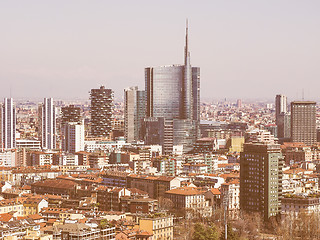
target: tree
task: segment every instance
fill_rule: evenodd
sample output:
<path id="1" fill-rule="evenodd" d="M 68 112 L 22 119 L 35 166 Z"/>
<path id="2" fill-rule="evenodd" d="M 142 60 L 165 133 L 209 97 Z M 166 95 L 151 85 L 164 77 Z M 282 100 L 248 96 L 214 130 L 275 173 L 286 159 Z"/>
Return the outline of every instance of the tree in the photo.
<path id="1" fill-rule="evenodd" d="M 173 201 L 172 200 L 168 198 L 160 197 L 159 200 L 159 208 L 165 210 L 169 211 L 173 209 L 174 205 Z"/>
<path id="2" fill-rule="evenodd" d="M 227 239 L 230 240 L 239 240 L 240 238 L 237 233 L 234 232 L 230 224 L 227 224 Z M 225 240 L 225 231 L 223 231 L 220 236 L 220 240 Z"/>
<path id="3" fill-rule="evenodd" d="M 215 226 L 204 226 L 204 225 L 200 223 L 196 223 L 194 227 L 194 232 L 192 236 L 192 240 L 218 240 L 219 238 L 219 234 Z"/>

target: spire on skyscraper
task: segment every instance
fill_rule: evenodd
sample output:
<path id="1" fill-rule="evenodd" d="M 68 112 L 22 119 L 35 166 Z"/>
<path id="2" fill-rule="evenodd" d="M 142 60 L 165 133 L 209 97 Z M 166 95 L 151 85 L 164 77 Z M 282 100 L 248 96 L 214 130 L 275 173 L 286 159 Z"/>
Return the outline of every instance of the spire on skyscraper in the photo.
<path id="1" fill-rule="evenodd" d="M 186 29 L 185 44 L 185 65 L 189 65 L 190 63 L 190 54 L 188 48 L 188 19 L 186 19 Z"/>

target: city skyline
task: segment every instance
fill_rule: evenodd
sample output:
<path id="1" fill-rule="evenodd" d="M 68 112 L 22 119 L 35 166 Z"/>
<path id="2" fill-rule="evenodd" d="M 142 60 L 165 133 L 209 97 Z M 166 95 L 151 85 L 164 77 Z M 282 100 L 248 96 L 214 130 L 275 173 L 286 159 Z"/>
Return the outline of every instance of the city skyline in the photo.
<path id="1" fill-rule="evenodd" d="M 106 3 L 95 1 L 93 5 L 81 1 L 66 3 L 42 3 L 37 0 L 26 3 L 21 1 L 19 5 L 9 2 L 1 3 L 1 23 L 4 30 L 3 44 L 0 48 L 1 53 L 0 62 L 3 66 L 0 71 L 1 84 L 0 97 L 25 98 L 41 98 L 49 96 L 58 99 L 89 98 L 88 91 L 101 85 L 114 89 L 116 99 L 121 98 L 124 88 L 137 85 L 143 90 L 144 78 L 144 68 L 150 66 L 160 66 L 168 63 L 179 63 L 182 55 L 179 49 L 184 40 L 183 33 L 185 19 L 189 18 L 190 32 L 190 48 L 192 48 L 192 65 L 202 67 L 202 82 L 201 87 L 202 99 L 245 98 L 265 98 L 272 99 L 275 94 L 282 93 L 292 100 L 301 100 L 303 90 L 305 99 L 313 100 L 318 99 L 316 91 L 319 75 L 316 64 L 320 52 L 318 46 L 320 34 L 315 25 L 319 17 L 316 10 L 319 3 L 313 0 L 310 4 L 294 1 L 289 4 L 281 2 L 256 3 L 252 1 L 244 1 L 250 5 L 242 3 L 222 3 L 217 1 L 198 4 L 187 2 L 181 6 L 181 2 L 172 3 L 170 9 L 165 8 L 166 4 L 151 4 L 143 1 L 146 10 L 142 10 L 129 1 L 123 6 L 119 3 Z M 148 10 L 156 9 L 151 16 Z M 163 11 L 167 11 L 166 18 L 163 17 Z"/>

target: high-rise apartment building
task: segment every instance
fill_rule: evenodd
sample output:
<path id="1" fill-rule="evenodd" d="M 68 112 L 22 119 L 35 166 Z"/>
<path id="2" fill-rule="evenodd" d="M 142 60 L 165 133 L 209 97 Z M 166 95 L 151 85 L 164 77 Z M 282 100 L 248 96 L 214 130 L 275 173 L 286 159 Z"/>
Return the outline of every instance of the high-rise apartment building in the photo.
<path id="1" fill-rule="evenodd" d="M 282 193 L 282 169 L 283 163 L 281 151 L 279 144 L 270 144 L 262 142 L 260 143 L 245 143 L 243 151 L 240 155 L 240 209 L 249 213 L 261 213 L 266 221 L 269 217 L 275 216 L 279 213 L 280 207 L 279 199 Z"/>
<path id="2" fill-rule="evenodd" d="M 41 141 L 41 147 L 44 149 L 55 149 L 56 147 L 56 111 L 55 106 L 53 100 L 53 98 L 44 98 L 44 100 L 43 104 L 40 104 L 39 107 L 38 111 L 39 117 L 39 137 Z"/>
<path id="3" fill-rule="evenodd" d="M 316 102 L 310 101 L 295 101 L 291 103 L 291 136 L 292 142 L 302 142 L 308 145 L 312 145 L 312 144 L 316 143 L 317 139 L 316 126 Z"/>
<path id="4" fill-rule="evenodd" d="M 65 123 L 62 127 L 62 150 L 66 152 L 73 153 L 81 151 L 84 151 L 84 141 L 85 137 L 84 124 L 82 120 L 79 124 L 79 122 L 69 122 Z"/>
<path id="5" fill-rule="evenodd" d="M 289 124 L 290 118 L 290 113 L 287 112 L 287 97 L 281 94 L 277 95 L 276 94 L 275 103 L 275 114 L 277 129 L 277 137 L 280 139 L 285 139 L 290 138 L 290 132 L 288 132 L 288 130 L 290 127 L 290 122 Z"/>
<path id="6" fill-rule="evenodd" d="M 155 67 L 150 67 L 145 69 L 145 80 L 146 100 L 147 104 L 146 115 L 148 117 L 158 118 L 159 117 L 164 118 L 164 153 L 172 153 L 173 144 L 182 145 L 185 153 L 192 150 L 192 146 L 195 142 L 198 135 L 198 131 L 200 108 L 200 68 L 192 67 L 190 63 L 190 55 L 188 47 L 188 25 L 186 31 L 186 40 L 184 65 L 175 65 Z M 183 131 L 182 127 L 189 127 Z M 178 136 L 175 140 L 175 136 Z M 187 140 L 183 138 L 189 138 Z M 175 133 L 175 128 L 177 132 Z"/>
<path id="7" fill-rule="evenodd" d="M 62 115 L 61 120 L 61 125 L 62 125 L 69 122 L 76 122 L 81 123 L 81 111 L 80 107 L 77 107 L 73 105 L 69 105 L 61 108 Z"/>
<path id="8" fill-rule="evenodd" d="M 1 111 L 0 115 L 1 129 L 0 131 L 1 135 L 1 141 L 2 145 L 1 148 L 7 149 L 11 149 L 16 147 L 16 112 L 13 100 L 12 98 L 5 98 L 4 101 L 3 105 L 0 106 L 0 111 Z"/>
<path id="9" fill-rule="evenodd" d="M 103 85 L 98 89 L 91 89 L 90 100 L 91 98 L 91 107 L 90 111 L 91 115 L 91 135 L 95 137 L 109 137 L 112 129 L 112 120 L 113 98 L 113 91 L 110 89 L 106 89 Z"/>
<path id="10" fill-rule="evenodd" d="M 127 142 L 131 142 L 135 141 L 140 140 L 141 136 L 140 130 L 141 128 L 142 122 L 145 117 L 145 111 L 146 107 L 145 102 L 145 91 L 139 91 L 137 86 L 133 87 L 131 87 L 124 90 L 124 100 L 125 110 L 124 114 L 125 122 L 125 137 Z"/>

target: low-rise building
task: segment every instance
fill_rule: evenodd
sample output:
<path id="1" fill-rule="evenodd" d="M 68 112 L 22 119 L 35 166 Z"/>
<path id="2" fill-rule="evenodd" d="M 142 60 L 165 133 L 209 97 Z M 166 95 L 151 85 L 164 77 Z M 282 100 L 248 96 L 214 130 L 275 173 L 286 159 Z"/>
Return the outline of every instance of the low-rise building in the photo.
<path id="1" fill-rule="evenodd" d="M 209 201 L 206 200 L 205 195 L 205 191 L 200 190 L 199 188 L 191 187 L 182 187 L 174 189 L 165 192 L 165 197 L 169 199 L 173 202 L 175 208 L 178 209 L 192 210 L 198 213 L 202 216 L 211 216 L 212 212 L 212 208 L 209 205 Z"/>
<path id="2" fill-rule="evenodd" d="M 169 216 L 166 216 L 162 217 L 157 217 L 143 218 L 139 219 L 139 229 L 142 230 L 146 231 L 152 234 L 153 234 L 153 240 L 160 240 L 164 239 L 169 240 L 173 240 L 173 217 Z"/>
<path id="3" fill-rule="evenodd" d="M 288 196 L 281 199 L 281 213 L 286 214 L 293 214 L 297 215 L 299 212 L 314 213 L 320 213 L 320 198 L 318 197 L 313 197 L 293 196 Z"/>
<path id="4" fill-rule="evenodd" d="M 115 228 L 113 227 L 101 228 L 97 227 L 95 228 L 90 226 L 83 223 L 70 223 L 66 224 L 61 224 L 55 225 L 52 227 L 44 231 L 44 233 L 51 234 L 53 235 L 53 240 L 62 240 L 60 239 L 67 240 L 75 240 L 73 239 L 82 240 L 87 240 L 106 239 L 111 240 L 115 239 Z"/>

